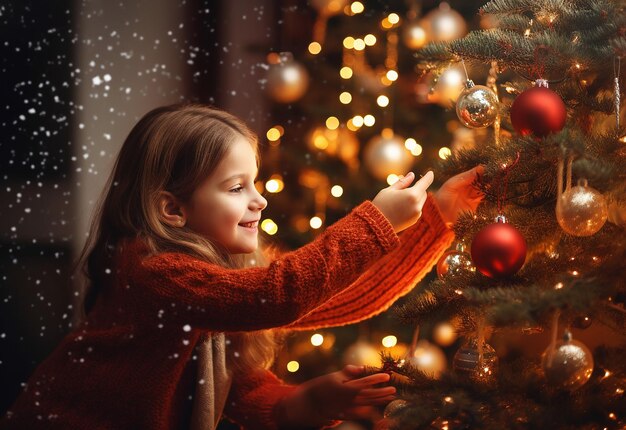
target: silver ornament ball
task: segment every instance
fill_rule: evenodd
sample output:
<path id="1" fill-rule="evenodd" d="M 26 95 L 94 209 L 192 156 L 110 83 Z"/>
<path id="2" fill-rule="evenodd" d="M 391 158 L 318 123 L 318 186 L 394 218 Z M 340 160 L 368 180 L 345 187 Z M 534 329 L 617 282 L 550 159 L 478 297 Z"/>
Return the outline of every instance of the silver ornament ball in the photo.
<path id="1" fill-rule="evenodd" d="M 548 347 L 542 356 L 542 368 L 546 378 L 549 383 L 553 384 L 558 388 L 566 389 L 572 391 L 581 387 L 590 379 L 594 366 L 593 356 L 587 347 L 582 343 L 572 339 L 571 332 L 566 332 L 562 341 L 557 342 L 554 348 Z"/>
<path id="2" fill-rule="evenodd" d="M 464 376 L 473 381 L 484 383 L 493 383 L 496 377 L 499 361 L 496 352 L 490 345 L 485 342 L 482 346 L 482 351 L 479 351 L 477 338 L 469 338 L 457 351 L 453 359 L 453 368 L 457 375 Z"/>
<path id="3" fill-rule="evenodd" d="M 396 413 L 410 404 L 406 401 L 401 399 L 396 399 L 387 404 L 385 408 L 383 413 L 383 417 L 386 418 L 396 414 Z"/>
<path id="4" fill-rule="evenodd" d="M 482 128 L 490 126 L 496 119 L 498 112 L 498 100 L 496 95 L 490 88 L 480 85 L 474 85 L 472 81 L 468 80 L 465 90 L 459 96 L 456 103 L 456 112 L 459 119 L 465 127 L 474 128 Z"/>

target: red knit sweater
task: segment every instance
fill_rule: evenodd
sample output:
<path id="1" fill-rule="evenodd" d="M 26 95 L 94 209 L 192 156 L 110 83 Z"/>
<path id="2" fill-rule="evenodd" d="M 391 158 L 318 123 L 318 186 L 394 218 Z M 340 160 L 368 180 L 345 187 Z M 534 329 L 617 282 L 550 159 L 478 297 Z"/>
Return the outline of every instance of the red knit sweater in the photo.
<path id="1" fill-rule="evenodd" d="M 35 371 L 25 389 L 0 423 L 1 429 L 176 429 L 188 427 L 195 381 L 194 348 L 204 332 L 255 330 L 276 327 L 309 329 L 347 324 L 368 318 L 386 309 L 400 296 L 407 293 L 427 271 L 452 241 L 452 233 L 445 226 L 433 202 L 428 198 L 421 220 L 398 237 L 382 213 L 370 202 L 363 203 L 309 244 L 274 261 L 268 267 L 233 270 L 207 263 L 185 254 L 167 253 L 150 256 L 141 241 L 130 242 L 124 247 L 113 273 L 113 287 L 104 292 L 84 324 L 68 335 L 51 355 Z M 224 414 L 248 429 L 276 429 L 274 414 L 277 401 L 293 389 L 267 370 L 233 382 Z"/>

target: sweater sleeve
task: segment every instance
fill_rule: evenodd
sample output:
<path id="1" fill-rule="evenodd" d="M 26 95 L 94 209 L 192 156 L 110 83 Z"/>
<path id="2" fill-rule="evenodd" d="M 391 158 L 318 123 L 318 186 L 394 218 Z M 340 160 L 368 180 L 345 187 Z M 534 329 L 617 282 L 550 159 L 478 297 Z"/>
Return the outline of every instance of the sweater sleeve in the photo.
<path id="1" fill-rule="evenodd" d="M 398 245 L 399 240 L 388 220 L 371 202 L 367 201 L 357 207 L 348 215 L 330 227 L 311 243 L 276 260 L 267 267 L 257 267 L 242 269 L 229 269 L 179 253 L 163 253 L 137 261 L 132 259 L 121 264 L 131 286 L 141 303 L 156 306 L 182 306 L 181 318 L 195 327 L 218 331 L 235 331 L 263 329 L 287 325 L 302 317 L 348 286 L 376 260 Z"/>
<path id="2" fill-rule="evenodd" d="M 226 417 L 241 425 L 246 429 L 277 430 L 282 427 L 278 421 L 278 407 L 280 400 L 291 393 L 298 387 L 286 384 L 268 370 L 260 370 L 245 378 L 236 378 L 233 382 L 224 411 Z M 329 421 L 324 428 L 337 424 L 337 421 Z"/>
<path id="3" fill-rule="evenodd" d="M 454 239 L 454 234 L 445 224 L 433 198 L 430 194 L 424 206 L 422 216 L 418 222 L 400 235 L 401 245 L 392 252 L 380 259 L 373 265 L 349 287 L 307 315 L 289 326 L 290 329 L 307 330 L 355 323 L 371 317 L 388 309 L 397 299 L 411 291 L 438 260 Z"/>

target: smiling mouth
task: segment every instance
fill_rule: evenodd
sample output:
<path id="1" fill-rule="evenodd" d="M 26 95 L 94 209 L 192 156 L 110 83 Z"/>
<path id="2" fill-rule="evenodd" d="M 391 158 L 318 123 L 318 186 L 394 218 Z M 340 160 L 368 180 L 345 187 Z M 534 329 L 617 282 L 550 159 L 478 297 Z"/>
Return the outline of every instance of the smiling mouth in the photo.
<path id="1" fill-rule="evenodd" d="M 255 222 L 244 223 L 238 224 L 241 226 L 247 228 L 256 228 L 258 225 L 258 221 L 253 221 Z"/>

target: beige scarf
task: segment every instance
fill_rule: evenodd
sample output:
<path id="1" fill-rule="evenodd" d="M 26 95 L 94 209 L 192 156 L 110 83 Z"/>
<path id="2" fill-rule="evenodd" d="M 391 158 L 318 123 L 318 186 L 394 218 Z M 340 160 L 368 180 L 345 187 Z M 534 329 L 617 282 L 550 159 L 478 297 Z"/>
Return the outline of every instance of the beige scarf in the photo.
<path id="1" fill-rule="evenodd" d="M 232 382 L 232 374 L 226 369 L 226 341 L 224 333 L 208 333 L 199 343 L 197 347 L 198 353 L 198 370 L 191 424 L 191 430 L 214 430 L 217 426 L 224 408 L 225 404 Z"/>

